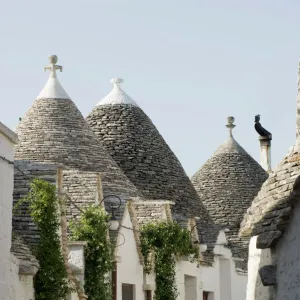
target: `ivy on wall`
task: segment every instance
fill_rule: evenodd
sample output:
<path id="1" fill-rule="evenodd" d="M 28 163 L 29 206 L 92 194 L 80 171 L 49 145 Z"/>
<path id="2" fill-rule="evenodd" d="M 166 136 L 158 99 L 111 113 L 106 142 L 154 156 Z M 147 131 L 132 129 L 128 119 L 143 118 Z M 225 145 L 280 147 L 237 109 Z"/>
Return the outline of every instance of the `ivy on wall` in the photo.
<path id="1" fill-rule="evenodd" d="M 59 227 L 58 204 L 58 199 L 56 195 L 56 187 L 52 184 L 40 179 L 34 179 L 30 184 L 30 191 L 25 199 L 21 200 L 29 203 L 29 212 L 34 222 L 39 230 L 39 241 L 34 251 L 34 253 L 40 264 L 40 268 L 34 279 L 35 297 L 36 300 L 65 300 L 67 296 L 72 290 L 68 279 L 63 257 L 61 251 L 60 239 L 58 233 Z"/>
<path id="2" fill-rule="evenodd" d="M 198 246 L 194 245 L 192 241 L 191 234 L 188 230 L 181 227 L 178 223 L 174 222 L 163 221 L 161 222 L 150 223 L 143 226 L 141 230 L 141 250 L 144 260 L 145 269 L 146 273 L 150 273 L 154 270 L 156 277 L 156 283 L 155 300 L 176 300 L 178 293 L 176 282 L 176 260 L 181 256 L 189 256 L 193 260 L 199 260 L 199 250 Z"/>
<path id="3" fill-rule="evenodd" d="M 109 275 L 113 268 L 112 253 L 111 245 L 108 237 L 109 221 L 110 217 L 101 206 L 94 205 L 87 208 L 83 211 L 79 220 L 77 220 L 71 224 L 72 239 L 79 241 L 86 241 L 87 245 L 85 251 L 85 292 L 90 300 L 107 300 L 111 299 L 112 295 L 111 281 Z"/>

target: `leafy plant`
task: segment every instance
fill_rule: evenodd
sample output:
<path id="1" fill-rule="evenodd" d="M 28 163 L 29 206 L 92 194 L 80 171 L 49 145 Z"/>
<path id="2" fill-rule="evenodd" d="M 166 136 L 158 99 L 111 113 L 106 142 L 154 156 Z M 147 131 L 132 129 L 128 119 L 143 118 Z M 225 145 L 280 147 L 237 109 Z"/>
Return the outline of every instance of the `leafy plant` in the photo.
<path id="1" fill-rule="evenodd" d="M 79 220 L 77 220 L 71 224 L 72 239 L 76 240 L 87 241 L 87 246 L 85 252 L 85 291 L 90 300 L 106 300 L 111 299 L 111 281 L 108 274 L 113 270 L 112 253 L 112 249 L 109 241 L 108 234 L 109 225 L 108 222 L 110 218 L 101 206 L 90 206 L 84 210 Z"/>
<path id="2" fill-rule="evenodd" d="M 148 273 L 154 271 L 156 275 L 156 285 L 155 300 L 174 300 L 178 297 L 178 292 L 176 284 L 176 272 L 175 268 L 177 259 L 181 256 L 189 256 L 192 261 L 199 258 L 199 248 L 193 244 L 190 232 L 186 229 L 180 227 L 178 223 L 164 221 L 162 222 L 151 223 L 143 226 L 141 232 L 141 249 L 144 259 L 145 271 Z"/>
<path id="3" fill-rule="evenodd" d="M 36 300 L 65 300 L 71 289 L 67 275 L 63 257 L 61 251 L 61 247 L 58 232 L 59 228 L 58 205 L 58 200 L 56 196 L 56 187 L 53 185 L 41 179 L 34 179 L 30 184 L 30 191 L 26 198 L 22 200 L 28 202 L 30 214 L 39 231 L 39 241 L 35 250 L 35 254 L 40 264 L 40 268 L 35 277 L 34 281 L 34 285 L 36 296 Z"/>

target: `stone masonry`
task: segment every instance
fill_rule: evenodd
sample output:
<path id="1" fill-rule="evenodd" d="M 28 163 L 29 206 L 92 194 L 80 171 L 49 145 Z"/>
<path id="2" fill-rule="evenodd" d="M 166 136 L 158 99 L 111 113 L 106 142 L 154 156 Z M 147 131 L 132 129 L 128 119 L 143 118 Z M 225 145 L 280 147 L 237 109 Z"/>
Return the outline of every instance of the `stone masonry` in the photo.
<path id="1" fill-rule="evenodd" d="M 17 130 L 19 139 L 19 143 L 16 149 L 15 158 L 18 160 L 34 161 L 42 163 L 48 163 L 61 164 L 66 167 L 77 169 L 84 171 L 91 171 L 101 173 L 104 195 L 113 194 L 123 197 L 127 199 L 138 194 L 137 190 L 133 184 L 129 181 L 110 156 L 105 151 L 73 102 L 68 99 L 37 99 L 19 124 Z"/>
<path id="2" fill-rule="evenodd" d="M 236 266 L 247 270 L 248 250 L 249 238 L 239 237 L 238 233 L 243 216 L 260 189 L 263 182 L 267 179 L 268 175 L 258 163 L 238 144 L 234 138 L 230 136 L 226 142 L 219 147 L 213 155 L 195 174 L 191 179 L 195 188 L 214 221 L 223 228 L 229 230 L 225 233 L 228 240 L 228 247 L 231 249 L 233 257 L 241 258 L 245 261 L 237 261 Z"/>
<path id="3" fill-rule="evenodd" d="M 173 213 L 178 213 L 187 216 L 200 216 L 199 230 L 208 244 L 211 245 L 215 242 L 217 235 L 217 229 L 196 192 L 191 182 L 177 158 L 158 131 L 148 116 L 138 106 L 129 104 L 119 104 L 109 105 L 97 105 L 86 119 L 99 139 L 104 144 L 105 148 L 131 181 L 147 199 L 162 199 L 174 201 L 175 205 L 172 208 Z"/>

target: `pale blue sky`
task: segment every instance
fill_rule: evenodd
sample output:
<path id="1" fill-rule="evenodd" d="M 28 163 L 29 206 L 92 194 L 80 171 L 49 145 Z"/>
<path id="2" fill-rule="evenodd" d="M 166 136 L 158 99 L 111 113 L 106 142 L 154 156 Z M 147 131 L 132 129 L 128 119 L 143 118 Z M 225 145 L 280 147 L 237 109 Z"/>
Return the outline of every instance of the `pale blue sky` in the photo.
<path id="1" fill-rule="evenodd" d="M 49 54 L 57 54 L 65 72 L 59 74 L 60 82 L 85 116 L 89 113 L 96 103 L 111 90 L 110 77 L 122 77 L 125 81 L 123 88 L 146 112 L 179 158 L 188 174 L 192 175 L 227 137 L 226 116 L 233 115 L 236 119 L 235 138 L 255 159 L 259 160 L 259 144 L 253 126 L 254 114 L 262 114 L 262 125 L 273 133 L 272 155 L 273 165 L 277 164 L 295 140 L 295 106 L 298 59 L 300 55 L 300 2 L 289 0 L 216 1 L 134 0 L 80 1 L 76 0 L 24 1 L 1 1 L 0 20 L 0 63 L 1 101 L 0 120 L 13 129 L 40 92 L 49 75 L 42 72 Z"/>

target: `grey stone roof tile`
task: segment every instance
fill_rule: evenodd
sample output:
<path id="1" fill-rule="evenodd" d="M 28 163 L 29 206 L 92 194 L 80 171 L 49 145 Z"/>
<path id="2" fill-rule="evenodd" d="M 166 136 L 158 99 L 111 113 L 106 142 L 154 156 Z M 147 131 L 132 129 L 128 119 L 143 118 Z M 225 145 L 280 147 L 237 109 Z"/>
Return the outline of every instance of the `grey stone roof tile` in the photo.
<path id="1" fill-rule="evenodd" d="M 258 163 L 239 145 L 233 137 L 229 137 L 215 152 L 211 158 L 194 174 L 191 180 L 199 196 L 216 224 L 229 230 L 226 234 L 228 241 L 228 246 L 232 252 L 233 257 L 243 258 L 244 262 L 239 264 L 244 271 L 247 267 L 247 259 L 249 238 L 239 238 L 238 233 L 243 216 L 252 201 L 257 194 L 268 175 Z"/>
<path id="2" fill-rule="evenodd" d="M 39 263 L 35 256 L 32 253 L 30 249 L 26 244 L 23 239 L 14 232 L 13 232 L 12 236 L 11 253 L 13 254 L 20 260 L 21 264 L 24 263 L 34 267 L 39 268 Z"/>
<path id="3" fill-rule="evenodd" d="M 115 194 L 126 199 L 140 195 L 136 188 L 124 174 L 103 147 L 91 129 L 74 103 L 69 99 L 37 99 L 27 112 L 18 126 L 17 130 L 19 141 L 15 151 L 15 160 L 24 160 L 50 164 L 61 164 L 67 167 L 84 171 L 101 172 L 104 195 L 111 194 Z"/>
<path id="4" fill-rule="evenodd" d="M 273 171 L 267 181 L 262 185 L 261 189 L 244 216 L 240 231 L 240 236 L 250 236 L 259 235 L 257 247 L 261 249 L 275 245 L 284 231 L 289 219 L 294 204 L 299 194 L 300 180 L 300 152 L 298 147 L 293 147 Z"/>
<path id="5" fill-rule="evenodd" d="M 214 244 L 217 237 L 218 230 L 201 201 L 178 159 L 167 144 L 150 119 L 138 106 L 123 104 L 116 104 L 112 105 L 97 105 L 88 116 L 87 120 L 94 132 L 112 157 L 130 180 L 136 186 L 146 199 L 167 199 L 176 203 L 172 208 L 172 212 L 188 216 L 200 216 L 199 228 L 199 232 L 205 235 L 207 240 Z"/>
<path id="6" fill-rule="evenodd" d="M 30 189 L 30 181 L 35 178 L 43 179 L 56 186 L 58 179 L 58 171 L 59 165 L 54 165 L 41 164 L 34 162 L 15 161 L 16 169 L 15 167 L 14 182 L 14 204 L 18 207 L 14 209 L 13 220 L 13 230 L 26 241 L 30 247 L 34 247 L 38 243 L 39 237 L 39 231 L 29 214 L 28 207 L 28 203 L 23 201 L 19 202 L 21 200 L 26 197 Z M 98 180 L 98 173 L 86 171 L 81 171 L 74 169 L 70 169 L 66 170 L 62 170 L 62 183 L 64 191 L 68 197 L 66 200 L 66 210 L 68 222 L 80 217 L 81 213 L 79 209 L 83 209 L 99 201 L 100 195 L 97 196 L 99 183 Z M 126 204 L 124 199 L 120 208 L 116 213 L 116 217 L 121 220 L 123 216 Z M 108 213 L 110 208 L 106 207 Z"/>

